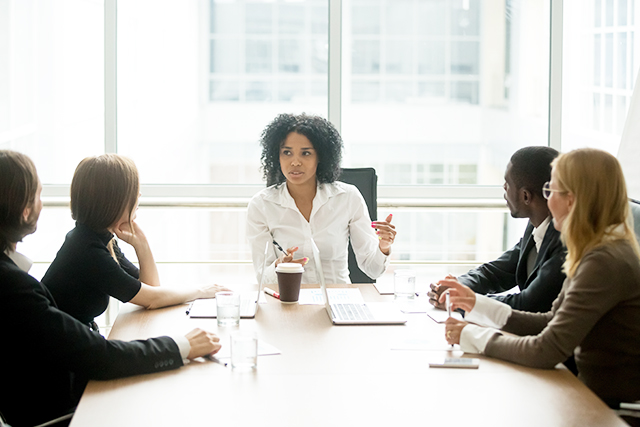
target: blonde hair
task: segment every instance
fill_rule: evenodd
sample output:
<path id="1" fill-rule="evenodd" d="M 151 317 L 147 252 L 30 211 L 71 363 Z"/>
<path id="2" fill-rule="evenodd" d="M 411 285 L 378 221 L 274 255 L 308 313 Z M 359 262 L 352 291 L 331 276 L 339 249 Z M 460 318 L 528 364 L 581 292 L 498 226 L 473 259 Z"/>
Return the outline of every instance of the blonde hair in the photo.
<path id="1" fill-rule="evenodd" d="M 554 179 L 559 189 L 572 194 L 574 198 L 574 204 L 564 221 L 562 227 L 562 239 L 567 248 L 567 256 L 563 267 L 567 277 L 572 277 L 585 254 L 596 247 L 620 240 L 629 241 L 640 263 L 640 249 L 633 230 L 625 180 L 620 164 L 614 156 L 601 150 L 586 148 L 562 154 L 551 163 L 554 169 Z M 617 227 L 621 226 L 622 232 Z"/>

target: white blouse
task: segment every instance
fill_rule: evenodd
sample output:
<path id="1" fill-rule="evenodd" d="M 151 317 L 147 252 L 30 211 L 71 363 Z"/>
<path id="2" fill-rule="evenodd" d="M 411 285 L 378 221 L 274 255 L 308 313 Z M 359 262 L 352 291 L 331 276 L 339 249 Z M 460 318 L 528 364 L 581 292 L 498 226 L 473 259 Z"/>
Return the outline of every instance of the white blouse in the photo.
<path id="1" fill-rule="evenodd" d="M 348 265 L 348 243 L 350 237 L 359 268 L 370 277 L 377 278 L 384 272 L 390 259 L 379 250 L 379 240 L 372 227 L 365 201 L 356 186 L 338 182 L 326 184 L 319 184 L 313 203 L 312 211 L 308 222 L 300 212 L 289 192 L 285 183 L 268 187 L 254 196 L 249 203 L 248 208 L 246 235 L 251 245 L 254 268 L 259 282 L 262 268 L 265 242 L 275 240 L 284 249 L 297 246 L 299 248 L 294 254 L 294 259 L 308 257 L 309 261 L 304 267 L 302 283 L 319 284 L 312 256 L 311 237 L 315 241 L 319 249 L 323 271 L 326 283 L 342 284 L 350 283 Z M 265 284 L 276 283 L 275 260 L 282 254 L 272 244 L 267 256 L 267 268 L 264 280 Z"/>

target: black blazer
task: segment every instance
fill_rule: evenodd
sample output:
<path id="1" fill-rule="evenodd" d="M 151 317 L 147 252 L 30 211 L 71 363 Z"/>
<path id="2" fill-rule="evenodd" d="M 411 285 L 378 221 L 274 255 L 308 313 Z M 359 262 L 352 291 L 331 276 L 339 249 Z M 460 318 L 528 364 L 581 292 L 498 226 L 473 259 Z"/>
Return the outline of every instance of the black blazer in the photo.
<path id="1" fill-rule="evenodd" d="M 15 427 L 35 425 L 67 413 L 75 407 L 88 379 L 104 380 L 174 369 L 184 365 L 175 341 L 167 336 L 143 341 L 126 342 L 105 340 L 100 334 L 93 332 L 84 324 L 56 308 L 48 291 L 34 278 L 18 268 L 5 253 L 0 254 L 0 411 L 11 426 Z"/>
<path id="2" fill-rule="evenodd" d="M 566 276 L 562 271 L 562 265 L 565 259 L 565 251 L 560 238 L 560 234 L 550 223 L 543 239 L 532 273 L 527 277 L 527 260 L 530 249 L 534 247 L 535 243 L 532 235 L 534 227 L 529 223 L 521 240 L 511 249 L 502 254 L 497 260 L 483 264 L 458 278 L 460 282 L 468 286 L 478 294 L 491 294 L 507 291 L 517 286 L 521 289 L 519 293 L 503 296 L 494 296 L 494 298 L 507 304 L 515 309 L 532 312 L 546 312 L 550 310 L 553 302 L 559 294 Z"/>

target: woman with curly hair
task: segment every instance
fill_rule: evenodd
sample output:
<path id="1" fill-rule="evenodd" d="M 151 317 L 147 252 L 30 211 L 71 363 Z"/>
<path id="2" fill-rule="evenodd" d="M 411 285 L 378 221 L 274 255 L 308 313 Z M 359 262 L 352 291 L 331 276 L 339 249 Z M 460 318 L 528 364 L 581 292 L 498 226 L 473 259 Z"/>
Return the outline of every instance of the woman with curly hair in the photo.
<path id="1" fill-rule="evenodd" d="M 305 115 L 280 114 L 266 127 L 261 136 L 262 154 L 262 167 L 268 187 L 253 197 L 248 206 L 247 227 L 247 236 L 252 246 L 253 262 L 256 273 L 259 277 L 262 269 L 265 243 L 275 241 L 286 249 L 286 253 L 270 251 L 263 283 L 276 283 L 275 267 L 282 262 L 292 262 L 306 264 L 302 279 L 302 283 L 319 283 L 313 263 L 307 264 L 312 252 L 311 239 L 319 246 L 326 283 L 350 283 L 347 261 L 347 250 L 350 237 L 359 268 L 372 278 L 378 278 L 386 269 L 391 247 L 396 234 L 390 215 L 383 221 L 371 221 L 364 199 L 356 187 L 335 180 L 339 177 L 343 143 L 339 133 L 331 123 L 321 117 Z"/>
<path id="2" fill-rule="evenodd" d="M 640 250 L 631 223 L 625 180 L 619 162 L 611 154 L 595 149 L 580 149 L 559 156 L 552 163 L 551 181 L 542 188 L 553 217 L 553 222 L 567 248 L 567 255 L 563 268 L 567 277 L 551 311 L 544 313 L 530 313 L 514 310 L 506 304 L 476 294 L 453 278 L 441 280 L 439 284 L 450 288 L 452 308 L 460 308 L 466 311 L 465 321 L 489 326 L 483 327 L 449 318 L 446 323 L 446 339 L 451 344 L 459 344 L 464 352 L 477 353 L 537 368 L 553 368 L 574 353 L 580 379 L 603 400 L 615 408 L 621 401 L 630 402 L 640 399 Z M 498 328 L 516 335 L 503 335 Z"/>

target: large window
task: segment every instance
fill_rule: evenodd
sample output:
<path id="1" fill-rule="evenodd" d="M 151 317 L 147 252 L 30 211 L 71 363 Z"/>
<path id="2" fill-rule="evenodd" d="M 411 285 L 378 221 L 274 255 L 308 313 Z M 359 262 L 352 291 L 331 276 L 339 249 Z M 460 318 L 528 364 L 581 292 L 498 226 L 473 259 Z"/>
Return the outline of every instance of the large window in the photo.
<path id="1" fill-rule="evenodd" d="M 103 151 L 104 131 L 104 11 L 103 1 L 93 0 L 69 0 L 61 2 L 30 0 L 2 0 L 0 4 L 0 148 L 17 150 L 26 153 L 35 161 L 43 182 L 47 184 L 69 184 L 78 161 L 87 156 Z"/>
<path id="2" fill-rule="evenodd" d="M 118 151 L 135 159 L 140 169 L 143 182 L 155 184 L 261 184 L 259 139 L 262 129 L 278 114 L 286 112 L 305 112 L 327 116 L 328 4 L 327 0 L 277 1 L 228 1 L 224 0 L 176 1 L 136 0 L 118 2 Z"/>
<path id="3" fill-rule="evenodd" d="M 350 144 L 350 159 L 356 165 L 372 165 L 378 170 L 382 184 L 502 184 L 505 166 L 512 152 L 525 145 L 547 145 L 549 92 L 549 2 L 544 0 L 485 2 L 478 0 L 352 0 L 345 3 L 344 54 L 343 136 Z"/>
<path id="4" fill-rule="evenodd" d="M 640 65 L 640 44 L 637 40 L 640 9 L 635 0 L 564 0 L 564 16 L 563 105 L 562 120 L 563 124 L 562 145 L 565 150 L 587 146 L 604 149 L 616 155 L 630 102 Z"/>
<path id="5" fill-rule="evenodd" d="M 616 151 L 640 61 L 636 38 L 639 9 L 635 0 L 565 0 L 560 32 L 564 42 L 562 63 L 550 63 L 552 0 L 66 0 L 56 4 L 34 0 L 0 0 L 0 146 L 25 152 L 35 159 L 45 187 L 46 206 L 37 235 L 25 239 L 26 250 L 44 270 L 73 224 L 66 205 L 68 188 L 75 165 L 86 156 L 114 150 L 136 160 L 144 186 L 139 220 L 150 238 L 166 282 L 233 282 L 252 276 L 244 225 L 247 199 L 264 185 L 259 167 L 261 130 L 278 114 L 307 112 L 333 119 L 339 126 L 345 143 L 345 167 L 374 166 L 379 176 L 379 217 L 392 212 L 399 230 L 392 263 L 417 263 L 429 274 L 460 273 L 478 261 L 492 258 L 517 241 L 526 222 L 511 219 L 501 198 L 504 169 L 512 152 L 526 145 L 549 145 L 550 128 L 561 120 L 561 149 L 590 145 Z M 563 66 L 562 93 L 550 93 L 554 71 Z M 551 105 L 561 98 L 563 109 L 549 114 Z M 191 264 L 186 278 L 183 267 Z M 115 69 L 115 77 L 103 71 Z"/>

